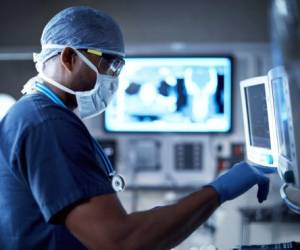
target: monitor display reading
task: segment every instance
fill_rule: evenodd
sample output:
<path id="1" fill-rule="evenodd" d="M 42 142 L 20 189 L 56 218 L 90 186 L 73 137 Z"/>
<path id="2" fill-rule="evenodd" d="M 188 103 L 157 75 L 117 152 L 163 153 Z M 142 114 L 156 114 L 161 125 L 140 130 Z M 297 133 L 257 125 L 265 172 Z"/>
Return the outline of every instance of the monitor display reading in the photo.
<path id="1" fill-rule="evenodd" d="M 280 155 L 281 155 L 290 161 L 291 161 L 291 156 L 290 141 L 288 123 L 287 105 L 287 101 L 284 92 L 284 79 L 282 78 L 276 78 L 272 80 L 272 88 L 273 100 L 275 112 L 275 118 L 277 126 L 278 142 L 279 151 Z"/>
<path id="2" fill-rule="evenodd" d="M 112 102 L 105 113 L 104 120 L 104 129 L 108 132 L 133 132 L 137 133 L 152 132 L 195 132 L 203 133 L 218 132 L 225 133 L 230 131 L 231 127 L 231 96 L 232 74 L 232 61 L 230 57 L 203 57 L 129 57 L 119 78 L 119 88 Z"/>
<path id="3" fill-rule="evenodd" d="M 250 141 L 250 145 L 256 147 L 266 148 L 271 149 L 270 133 L 269 126 L 267 106 L 265 88 L 264 84 L 260 84 L 247 87 L 245 91 L 245 97 L 248 113 L 249 135 Z"/>

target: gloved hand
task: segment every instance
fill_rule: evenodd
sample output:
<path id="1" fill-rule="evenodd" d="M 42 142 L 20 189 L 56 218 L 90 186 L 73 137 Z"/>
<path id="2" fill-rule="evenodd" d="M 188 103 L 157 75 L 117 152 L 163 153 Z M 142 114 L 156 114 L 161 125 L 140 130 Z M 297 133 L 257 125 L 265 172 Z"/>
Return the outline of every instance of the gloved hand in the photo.
<path id="1" fill-rule="evenodd" d="M 206 186 L 210 186 L 214 188 L 217 192 L 219 196 L 220 203 L 233 199 L 244 193 L 252 187 L 257 184 L 258 188 L 257 198 L 260 203 L 266 200 L 269 190 L 269 178 L 263 174 L 269 173 L 273 173 L 277 170 L 274 168 L 265 168 L 258 166 L 252 166 L 245 162 L 241 162 L 236 164 L 226 173 L 222 175 Z"/>

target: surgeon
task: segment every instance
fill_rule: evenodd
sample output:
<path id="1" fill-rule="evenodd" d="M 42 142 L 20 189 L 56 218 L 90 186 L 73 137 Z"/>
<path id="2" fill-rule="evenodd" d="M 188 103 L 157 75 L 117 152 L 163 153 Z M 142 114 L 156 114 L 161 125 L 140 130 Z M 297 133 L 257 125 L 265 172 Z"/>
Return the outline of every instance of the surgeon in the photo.
<path id="1" fill-rule="evenodd" d="M 220 205 L 239 196 L 255 185 L 259 185 L 257 196 L 260 203 L 267 198 L 269 187 L 269 180 L 260 169 L 243 162 L 232 167 L 227 173 L 172 205 L 159 207 L 146 211 L 127 214 L 115 193 L 124 187 L 123 179 L 115 173 L 101 147 L 94 141 L 81 119 L 92 117 L 104 111 L 118 87 L 118 77 L 124 63 L 124 45 L 122 33 L 117 23 L 108 15 L 100 11 L 87 7 L 70 7 L 60 12 L 52 18 L 44 28 L 41 39 L 41 52 L 35 56 L 38 75 L 30 80 L 25 86 L 23 91 L 24 95 L 10 110 L 0 124 L 0 249 L 101 249 L 105 250 L 164 249 L 171 249 L 184 240 L 210 216 Z M 77 110 L 77 115 L 72 111 Z"/>

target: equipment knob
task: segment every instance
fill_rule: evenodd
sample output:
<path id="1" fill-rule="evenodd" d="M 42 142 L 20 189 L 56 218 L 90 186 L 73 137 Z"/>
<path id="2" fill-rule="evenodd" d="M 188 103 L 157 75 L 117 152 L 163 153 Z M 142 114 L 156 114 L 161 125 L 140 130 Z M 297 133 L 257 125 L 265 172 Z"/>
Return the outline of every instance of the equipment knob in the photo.
<path id="1" fill-rule="evenodd" d="M 283 176 L 286 183 L 294 183 L 295 181 L 294 174 L 292 170 L 289 170 L 285 172 Z"/>

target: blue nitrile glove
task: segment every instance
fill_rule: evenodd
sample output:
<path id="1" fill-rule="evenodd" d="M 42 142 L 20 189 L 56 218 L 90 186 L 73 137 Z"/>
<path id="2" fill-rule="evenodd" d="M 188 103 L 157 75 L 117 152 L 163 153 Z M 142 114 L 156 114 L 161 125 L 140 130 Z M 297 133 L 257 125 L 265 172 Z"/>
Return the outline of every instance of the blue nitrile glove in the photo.
<path id="1" fill-rule="evenodd" d="M 269 190 L 269 178 L 263 174 L 269 173 L 273 173 L 277 170 L 274 168 L 265 168 L 258 166 L 252 166 L 245 162 L 241 162 L 234 165 L 229 171 L 222 175 L 206 186 L 210 186 L 214 188 L 217 192 L 219 196 L 220 203 L 233 199 L 244 193 L 252 187 L 257 184 L 258 188 L 257 198 L 260 203 L 266 200 Z"/>

